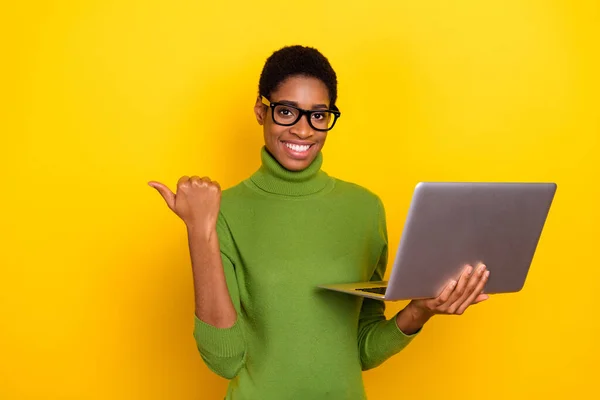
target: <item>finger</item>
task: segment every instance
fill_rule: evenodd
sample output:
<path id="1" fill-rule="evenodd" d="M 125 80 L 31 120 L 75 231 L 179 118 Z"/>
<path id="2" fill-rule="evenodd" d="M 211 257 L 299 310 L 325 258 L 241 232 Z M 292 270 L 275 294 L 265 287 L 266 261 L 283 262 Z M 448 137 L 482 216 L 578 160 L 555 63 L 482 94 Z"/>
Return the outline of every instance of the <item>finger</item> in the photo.
<path id="1" fill-rule="evenodd" d="M 489 299 L 490 297 L 489 295 L 481 293 L 475 299 L 472 304 L 476 304 L 484 301 Z"/>
<path id="2" fill-rule="evenodd" d="M 205 176 L 201 177 L 196 175 L 190 178 L 190 183 L 195 186 L 202 187 L 209 187 L 212 183 L 211 179 L 209 177 Z"/>
<path id="3" fill-rule="evenodd" d="M 201 182 L 205 183 L 209 188 L 213 183 L 213 181 L 209 178 L 211 177 L 204 176 L 201 178 Z"/>
<path id="4" fill-rule="evenodd" d="M 177 189 L 178 191 L 182 188 L 188 187 L 190 183 L 190 179 L 189 176 L 185 176 L 185 175 L 180 177 L 177 183 Z"/>
<path id="5" fill-rule="evenodd" d="M 151 181 L 147 183 L 159 192 L 167 204 L 168 207 L 172 210 L 174 209 L 175 203 L 175 194 L 165 185 L 161 183 L 153 181 Z"/>
<path id="6" fill-rule="evenodd" d="M 456 302 L 464 293 L 468 283 L 473 271 L 473 267 L 467 264 L 463 270 L 456 287 L 452 294 L 448 300 L 449 306 Z"/>
<path id="7" fill-rule="evenodd" d="M 457 284 L 456 280 L 451 280 L 445 287 L 437 298 L 435 299 L 434 303 L 436 306 L 440 306 L 448 301 Z"/>
<path id="8" fill-rule="evenodd" d="M 480 263 L 472 274 L 466 286 L 459 296 L 455 299 L 449 307 L 449 312 L 454 313 L 464 302 L 469 296 L 471 296 L 477 285 L 484 273 L 486 268 L 484 264 Z"/>
<path id="9" fill-rule="evenodd" d="M 456 312 L 458 314 L 462 314 L 474 301 L 479 295 L 481 295 L 486 283 L 487 283 L 490 274 L 489 270 L 484 272 L 480 280 L 472 294 L 459 306 Z"/>
<path id="10" fill-rule="evenodd" d="M 219 192 L 221 189 L 220 184 L 216 181 L 214 181 L 208 177 L 207 176 L 203 176 L 205 177 L 200 178 L 202 182 L 205 182 L 209 188 L 214 189 L 216 188 Z"/>

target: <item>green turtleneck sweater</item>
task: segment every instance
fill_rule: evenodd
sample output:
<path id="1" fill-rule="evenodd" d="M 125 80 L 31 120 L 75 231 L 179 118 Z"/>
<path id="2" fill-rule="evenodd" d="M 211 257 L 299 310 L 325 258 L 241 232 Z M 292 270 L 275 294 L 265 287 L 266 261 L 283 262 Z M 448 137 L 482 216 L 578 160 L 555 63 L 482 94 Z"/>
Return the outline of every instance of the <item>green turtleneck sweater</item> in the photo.
<path id="1" fill-rule="evenodd" d="M 237 400 L 331 399 L 356 400 L 366 398 L 361 371 L 376 367 L 406 346 L 415 335 L 409 336 L 400 331 L 394 318 L 385 319 L 383 302 L 317 288 L 320 284 L 383 280 L 387 262 L 387 234 L 384 208 L 379 198 L 365 188 L 328 176 L 322 169 L 322 152 L 305 171 L 294 172 L 286 170 L 263 147 L 261 151 L 262 165 L 252 176 L 235 186 L 223 191 L 217 230 L 228 289 L 238 316 L 236 323 L 230 328 L 216 328 L 196 318 L 194 336 L 201 356 L 211 370 L 230 381 L 226 399 Z"/>

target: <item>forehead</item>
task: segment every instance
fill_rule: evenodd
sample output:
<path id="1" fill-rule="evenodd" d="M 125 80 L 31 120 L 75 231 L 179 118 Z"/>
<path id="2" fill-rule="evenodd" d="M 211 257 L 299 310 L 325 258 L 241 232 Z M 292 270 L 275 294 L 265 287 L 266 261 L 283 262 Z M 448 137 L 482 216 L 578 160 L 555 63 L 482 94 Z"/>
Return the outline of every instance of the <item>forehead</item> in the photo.
<path id="1" fill-rule="evenodd" d="M 294 76 L 288 78 L 279 84 L 277 88 L 272 94 L 270 100 L 276 102 L 284 100 L 296 102 L 300 105 L 307 107 L 317 104 L 324 104 L 329 105 L 329 96 L 328 89 L 322 81 L 316 78 L 301 76 Z"/>

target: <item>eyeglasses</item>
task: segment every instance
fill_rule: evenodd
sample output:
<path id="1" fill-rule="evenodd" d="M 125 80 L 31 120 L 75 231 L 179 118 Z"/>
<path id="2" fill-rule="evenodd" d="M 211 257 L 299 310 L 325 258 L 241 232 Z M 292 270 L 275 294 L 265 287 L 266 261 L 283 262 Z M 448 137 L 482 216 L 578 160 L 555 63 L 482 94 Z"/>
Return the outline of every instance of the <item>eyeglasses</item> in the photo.
<path id="1" fill-rule="evenodd" d="M 261 100 L 263 104 L 271 108 L 273 121 L 277 124 L 283 126 L 291 126 L 295 124 L 301 119 L 303 115 L 307 115 L 307 120 L 311 128 L 317 131 L 328 131 L 332 129 L 341 114 L 337 108 L 334 110 L 305 110 L 285 103 L 271 102 L 265 97 L 261 95 Z"/>

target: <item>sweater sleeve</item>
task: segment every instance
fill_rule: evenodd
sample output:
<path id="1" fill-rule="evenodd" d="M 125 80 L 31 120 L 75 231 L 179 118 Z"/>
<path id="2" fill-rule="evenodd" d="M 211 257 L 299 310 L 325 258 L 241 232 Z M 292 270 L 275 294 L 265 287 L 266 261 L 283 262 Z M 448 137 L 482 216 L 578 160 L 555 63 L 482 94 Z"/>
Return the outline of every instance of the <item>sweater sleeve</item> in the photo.
<path id="1" fill-rule="evenodd" d="M 208 367 L 218 375 L 227 379 L 233 379 L 244 364 L 246 348 L 243 333 L 243 328 L 240 316 L 240 298 L 235 269 L 235 263 L 233 239 L 222 214 L 219 214 L 217 229 L 221 252 L 221 257 L 228 290 L 237 313 L 236 323 L 230 328 L 219 328 L 204 322 L 194 315 L 194 336 L 199 353 Z"/>
<path id="2" fill-rule="evenodd" d="M 360 312 L 358 332 L 358 343 L 362 370 L 372 369 L 380 365 L 389 358 L 399 352 L 407 346 L 419 332 L 411 335 L 406 335 L 398 328 L 395 315 L 388 320 L 385 316 L 385 301 L 364 298 Z M 388 256 L 387 230 L 383 205 L 379 200 L 379 213 L 378 234 L 383 241 L 383 247 L 380 256 L 370 280 L 375 281 L 383 280 L 387 266 Z"/>

